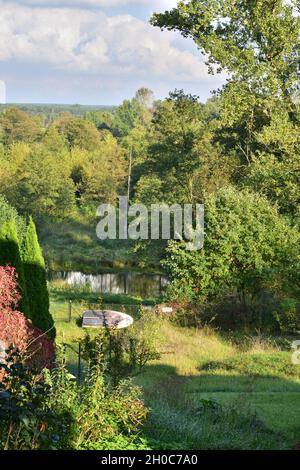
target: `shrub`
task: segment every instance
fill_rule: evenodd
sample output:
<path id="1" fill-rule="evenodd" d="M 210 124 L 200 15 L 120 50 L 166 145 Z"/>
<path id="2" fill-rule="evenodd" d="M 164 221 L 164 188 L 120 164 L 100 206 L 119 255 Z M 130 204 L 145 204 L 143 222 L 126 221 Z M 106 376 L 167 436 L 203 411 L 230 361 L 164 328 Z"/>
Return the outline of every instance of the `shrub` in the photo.
<path id="1" fill-rule="evenodd" d="M 30 318 L 35 326 L 39 327 L 42 331 L 46 332 L 53 340 L 55 337 L 55 331 L 54 322 L 49 310 L 49 296 L 47 288 L 46 272 L 44 259 L 39 244 L 35 226 L 32 218 L 30 218 L 22 246 L 21 251 L 21 255 L 24 269 L 26 289 L 28 296 Z"/>
<path id="2" fill-rule="evenodd" d="M 24 366 L 23 358 L 16 352 L 9 350 L 6 364 L 0 364 L 0 393 L 0 450 L 13 450 L 58 449 L 64 446 L 69 447 L 70 438 L 69 433 L 71 418 L 66 411 L 60 414 L 47 403 L 49 394 L 49 388 L 40 373 L 35 371 L 31 368 Z"/>
<path id="3" fill-rule="evenodd" d="M 137 387 L 133 386 L 130 381 L 122 381 L 115 388 L 105 384 L 101 371 L 97 367 L 92 368 L 84 383 L 79 387 L 74 377 L 67 370 L 64 357 L 59 354 L 56 367 L 51 370 L 45 368 L 41 374 L 25 365 L 22 357 L 17 352 L 9 351 L 6 363 L 1 366 L 5 373 L 0 381 L 0 449 L 20 450 L 35 449 L 108 449 L 113 442 L 120 443 L 125 448 L 129 448 L 130 444 L 142 447 L 143 442 L 139 437 L 139 433 L 148 415 L 148 411 L 141 399 L 141 390 Z"/>
<path id="4" fill-rule="evenodd" d="M 205 217 L 205 240 L 203 250 L 187 251 L 185 243 L 169 242 L 166 259 L 164 263 L 171 273 L 172 281 L 169 291 L 173 299 L 180 301 L 181 295 L 184 303 L 202 304 L 224 302 L 231 296 L 237 307 L 245 325 L 254 322 L 257 326 L 265 320 L 257 312 L 253 315 L 252 305 L 265 293 L 281 292 L 286 293 L 295 288 L 299 283 L 300 266 L 299 261 L 299 232 L 286 221 L 266 199 L 247 190 L 238 190 L 233 187 L 226 187 L 207 197 Z"/>
<path id="5" fill-rule="evenodd" d="M 160 357 L 156 344 L 158 337 L 158 326 L 157 321 L 154 315 L 142 310 L 140 319 L 136 321 L 133 325 L 124 330 L 110 329 L 103 329 L 93 340 L 87 333 L 83 345 L 84 358 L 94 366 L 98 366 L 115 385 L 122 379 L 140 373 L 147 363 Z"/>
<path id="6" fill-rule="evenodd" d="M 77 449 L 99 448 L 106 448 L 108 442 L 120 439 L 128 442 L 136 439 L 148 415 L 148 411 L 141 399 L 141 390 L 128 380 L 119 382 L 118 386 L 112 386 L 105 382 L 101 368 L 95 366 L 91 367 L 89 372 L 83 383 L 79 388 L 73 376 L 66 369 L 64 356 L 61 356 L 54 370 L 45 372 L 45 379 L 50 391 L 48 399 L 49 406 L 61 414 L 66 410 L 73 418 L 72 430 L 73 442 L 73 447 Z"/>
<path id="7" fill-rule="evenodd" d="M 16 310 L 20 299 L 20 295 L 18 291 L 17 284 L 18 276 L 15 269 L 8 266 L 4 267 L 0 267 L 0 339 L 6 349 L 12 345 L 15 351 L 16 350 L 27 356 L 27 362 L 40 368 L 46 367 L 50 367 L 54 357 L 54 346 L 52 342 L 42 331 L 37 328 L 20 312 Z"/>
<path id="8" fill-rule="evenodd" d="M 276 320 L 280 330 L 285 333 L 300 333 L 300 300 L 293 298 L 286 298 L 281 301 L 279 308 L 274 311 L 274 316 Z"/>

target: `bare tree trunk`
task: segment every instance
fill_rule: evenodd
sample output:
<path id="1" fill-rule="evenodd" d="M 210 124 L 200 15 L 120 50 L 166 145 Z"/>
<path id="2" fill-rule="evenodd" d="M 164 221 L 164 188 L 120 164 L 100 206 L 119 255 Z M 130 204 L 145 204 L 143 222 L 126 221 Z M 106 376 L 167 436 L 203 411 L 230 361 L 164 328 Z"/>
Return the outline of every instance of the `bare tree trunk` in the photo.
<path id="1" fill-rule="evenodd" d="M 131 184 L 132 168 L 132 145 L 131 148 L 129 158 L 129 164 L 128 181 L 128 192 L 127 197 L 128 195 L 128 201 L 130 201 L 130 196 Z"/>

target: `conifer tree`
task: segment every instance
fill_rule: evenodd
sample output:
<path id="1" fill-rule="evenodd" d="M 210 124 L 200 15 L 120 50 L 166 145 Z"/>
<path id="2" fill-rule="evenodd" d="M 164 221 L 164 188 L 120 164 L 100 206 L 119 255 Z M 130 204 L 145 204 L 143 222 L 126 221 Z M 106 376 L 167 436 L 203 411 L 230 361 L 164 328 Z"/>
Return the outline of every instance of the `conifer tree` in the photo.
<path id="1" fill-rule="evenodd" d="M 49 296 L 47 286 L 45 263 L 39 243 L 35 225 L 31 217 L 30 218 L 29 222 L 22 246 L 21 253 L 24 269 L 28 298 L 31 314 L 31 319 L 34 325 L 40 328 L 42 331 L 47 332 L 48 336 L 53 339 L 55 338 L 55 333 L 54 322 L 49 310 Z"/>

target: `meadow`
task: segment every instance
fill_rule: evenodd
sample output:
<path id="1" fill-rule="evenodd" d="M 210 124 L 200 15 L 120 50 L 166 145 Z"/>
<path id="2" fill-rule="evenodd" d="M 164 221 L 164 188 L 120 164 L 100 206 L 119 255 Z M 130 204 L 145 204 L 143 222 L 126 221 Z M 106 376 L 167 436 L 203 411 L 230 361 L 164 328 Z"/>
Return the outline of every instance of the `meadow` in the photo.
<path id="1" fill-rule="evenodd" d="M 42 221 L 38 226 L 39 236 L 40 241 L 48 268 L 53 271 L 78 271 L 90 273 L 103 271 L 107 272 L 116 270 L 121 271 L 146 271 L 149 273 L 162 273 L 162 269 L 160 265 L 160 258 L 162 255 L 162 249 L 161 242 L 152 243 L 150 247 L 145 246 L 137 257 L 136 250 L 139 245 L 137 242 L 130 240 L 105 240 L 100 242 L 96 235 L 96 227 L 99 220 L 95 217 L 96 211 L 96 207 L 89 211 L 82 211 L 75 212 L 62 220 L 52 220 L 51 217 L 44 217 Z"/>
<path id="2" fill-rule="evenodd" d="M 224 332 L 208 327 L 200 329 L 179 326 L 170 318 L 158 318 L 159 341 L 158 348 L 161 355 L 160 359 L 150 362 L 144 369 L 142 373 L 134 377 L 134 382 L 142 388 L 145 403 L 151 410 L 150 416 L 140 436 L 141 440 L 149 448 L 172 449 L 291 449 L 298 446 L 300 438 L 300 366 L 291 365 L 290 338 L 280 337 L 269 337 L 260 333 Z M 73 297 L 74 318 L 68 323 L 68 302 L 70 292 L 60 293 L 51 288 L 51 311 L 56 323 L 58 343 L 68 344 L 67 355 L 70 369 L 73 374 L 77 375 L 77 353 L 78 341 L 84 337 L 85 331 L 79 326 L 78 319 L 87 305 L 108 305 L 111 301 L 122 310 L 128 312 L 135 302 L 138 307 L 139 299 L 114 296 L 101 297 L 97 304 L 96 294 L 81 293 L 83 301 L 79 302 L 80 295 L 77 291 L 77 300 Z M 91 336 L 95 335 L 97 330 L 91 330 Z M 131 314 L 136 315 L 132 309 Z"/>

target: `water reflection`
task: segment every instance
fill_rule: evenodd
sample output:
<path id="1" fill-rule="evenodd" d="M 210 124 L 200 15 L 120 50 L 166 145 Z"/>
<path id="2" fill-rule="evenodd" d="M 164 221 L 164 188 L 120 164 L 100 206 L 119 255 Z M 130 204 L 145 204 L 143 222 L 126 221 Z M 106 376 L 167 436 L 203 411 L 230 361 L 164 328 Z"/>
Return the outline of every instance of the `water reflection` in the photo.
<path id="1" fill-rule="evenodd" d="M 50 273 L 49 280 L 63 280 L 72 286 L 89 286 L 94 292 L 118 294 L 126 294 L 144 297 L 156 297 L 163 294 L 168 284 L 168 280 L 165 276 L 134 273 L 109 273 L 93 275 L 89 274 L 89 275 L 78 272 L 60 272 L 58 273 Z"/>

